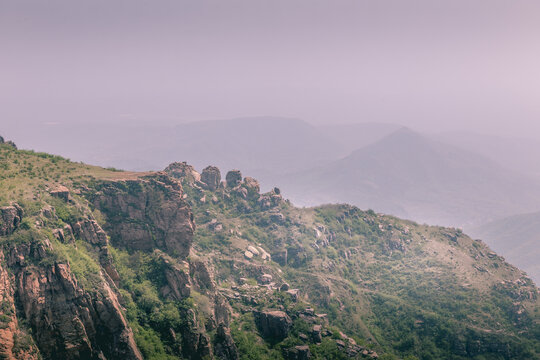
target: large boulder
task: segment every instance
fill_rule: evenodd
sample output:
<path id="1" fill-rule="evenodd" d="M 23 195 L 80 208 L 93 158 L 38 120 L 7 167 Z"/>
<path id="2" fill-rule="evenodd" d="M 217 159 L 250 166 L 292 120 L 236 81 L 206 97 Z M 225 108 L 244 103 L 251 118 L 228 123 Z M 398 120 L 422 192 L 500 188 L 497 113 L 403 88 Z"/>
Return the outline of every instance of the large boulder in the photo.
<path id="1" fill-rule="evenodd" d="M 254 312 L 256 323 L 262 336 L 265 338 L 277 341 L 281 341 L 287 337 L 292 326 L 292 321 L 286 313 L 282 311 L 257 311 Z"/>
<path id="2" fill-rule="evenodd" d="M 202 171 L 201 176 L 201 182 L 205 184 L 208 189 L 214 191 L 218 188 L 221 182 L 221 174 L 219 168 L 218 168 L 214 166 L 208 166 Z"/>
<path id="3" fill-rule="evenodd" d="M 171 176 L 179 179 L 187 181 L 189 183 L 195 183 L 201 181 L 201 174 L 198 173 L 193 166 L 190 165 L 185 162 L 174 162 L 167 166 L 167 167 L 163 170 Z"/>
<path id="4" fill-rule="evenodd" d="M 23 214 L 23 209 L 17 204 L 15 203 L 10 206 L 0 207 L 0 236 L 10 235 L 17 229 L 20 224 L 22 220 Z"/>
<path id="5" fill-rule="evenodd" d="M 230 170 L 226 175 L 226 179 L 227 187 L 232 188 L 233 188 L 239 185 L 242 181 L 242 175 L 240 171 L 238 170 Z"/>
<path id="6" fill-rule="evenodd" d="M 67 202 L 69 199 L 70 192 L 68 188 L 62 185 L 60 185 L 50 191 L 50 194 L 55 197 L 59 198 Z"/>

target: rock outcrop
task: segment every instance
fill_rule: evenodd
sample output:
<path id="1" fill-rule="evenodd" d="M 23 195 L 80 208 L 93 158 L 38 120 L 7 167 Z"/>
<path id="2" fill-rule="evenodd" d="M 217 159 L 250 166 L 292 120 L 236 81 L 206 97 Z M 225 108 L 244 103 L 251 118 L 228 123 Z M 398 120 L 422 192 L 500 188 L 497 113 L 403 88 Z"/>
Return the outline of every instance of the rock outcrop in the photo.
<path id="1" fill-rule="evenodd" d="M 167 166 L 164 171 L 173 177 L 181 179 L 186 181 L 189 183 L 196 183 L 201 181 L 201 174 L 198 173 L 193 166 L 190 165 L 185 162 L 174 162 Z"/>
<path id="2" fill-rule="evenodd" d="M 201 182 L 210 190 L 215 191 L 219 186 L 221 182 L 221 174 L 219 168 L 218 168 L 214 166 L 208 166 L 202 171 L 201 176 Z"/>
<path id="3" fill-rule="evenodd" d="M 292 324 L 292 320 L 286 313 L 282 311 L 275 310 L 273 311 L 258 311 L 254 312 L 256 322 L 260 332 L 263 337 L 271 340 L 278 341 L 282 340 L 287 337 L 291 328 Z"/>
<path id="4" fill-rule="evenodd" d="M 92 295 L 82 288 L 74 277 L 68 264 L 56 262 L 50 265 L 43 262 L 49 250 L 43 250 L 43 245 L 36 242 L 22 246 L 12 246 L 8 263 L 14 273 L 16 291 L 25 317 L 33 331 L 35 340 L 43 357 L 47 359 L 115 359 L 119 358 L 132 359 L 143 359 L 135 343 L 132 332 L 123 316 L 121 309 L 115 294 L 108 283 L 101 275 L 97 275 Z M 41 261 L 42 265 L 38 267 L 31 264 Z"/>
<path id="5" fill-rule="evenodd" d="M 239 359 L 239 354 L 236 346 L 232 338 L 230 331 L 224 324 L 220 324 L 217 329 L 215 344 L 214 346 L 215 350 L 215 355 L 218 359 L 229 360 L 235 360 Z"/>
<path id="6" fill-rule="evenodd" d="M 240 171 L 238 170 L 230 170 L 226 175 L 226 181 L 227 187 L 232 188 L 233 188 L 239 185 L 242 181 L 242 175 Z"/>
<path id="7" fill-rule="evenodd" d="M 22 220 L 23 214 L 23 209 L 17 204 L 15 203 L 10 206 L 0 207 L 0 236 L 10 235 L 17 229 L 20 224 Z"/>
<path id="8" fill-rule="evenodd" d="M 110 236 L 113 244 L 120 247 L 133 250 L 153 251 L 155 249 L 159 249 L 184 259 L 189 253 L 195 228 L 192 212 L 183 198 L 183 191 L 179 181 L 170 177 L 163 173 L 158 173 L 135 180 L 105 181 L 96 184 L 97 192 L 88 194 L 95 207 L 105 214 L 108 220 L 105 229 Z"/>

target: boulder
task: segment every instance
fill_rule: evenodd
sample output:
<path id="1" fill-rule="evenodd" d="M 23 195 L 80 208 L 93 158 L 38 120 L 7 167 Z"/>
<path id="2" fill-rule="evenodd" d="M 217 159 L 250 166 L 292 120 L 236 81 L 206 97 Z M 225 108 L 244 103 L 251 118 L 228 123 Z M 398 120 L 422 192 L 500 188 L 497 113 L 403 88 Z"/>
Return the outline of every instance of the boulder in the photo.
<path id="1" fill-rule="evenodd" d="M 20 224 L 22 220 L 23 214 L 23 209 L 17 204 L 15 203 L 10 206 L 0 207 L 0 236 L 10 235 L 17 229 Z"/>
<path id="2" fill-rule="evenodd" d="M 285 351 L 285 355 L 286 359 L 291 360 L 306 360 L 311 358 L 311 354 L 309 348 L 309 346 L 305 345 L 299 345 Z"/>
<path id="3" fill-rule="evenodd" d="M 219 168 L 218 168 L 214 166 L 208 166 L 202 171 L 201 176 L 201 182 L 205 184 L 208 189 L 214 191 L 218 188 L 221 182 L 221 174 Z"/>
<path id="4" fill-rule="evenodd" d="M 201 174 L 198 173 L 193 166 L 190 165 L 185 162 L 174 162 L 167 166 L 164 170 L 167 173 L 171 176 L 179 179 L 187 181 L 189 183 L 198 183 L 201 179 Z"/>
<path id="5" fill-rule="evenodd" d="M 246 177 L 244 180 L 244 184 L 247 188 L 252 190 L 257 193 L 261 192 L 260 191 L 260 187 L 259 182 L 255 179 L 251 177 Z"/>
<path id="6" fill-rule="evenodd" d="M 55 197 L 59 198 L 67 202 L 69 199 L 70 192 L 68 188 L 62 185 L 60 185 L 50 191 L 50 194 Z"/>
<path id="7" fill-rule="evenodd" d="M 239 185 L 242 181 L 242 175 L 240 171 L 238 170 L 230 170 L 226 175 L 226 179 L 227 187 L 232 188 L 233 188 Z"/>
<path id="8" fill-rule="evenodd" d="M 265 338 L 270 339 L 276 341 L 281 341 L 287 337 L 292 326 L 292 320 L 285 312 L 281 311 L 255 311 L 254 314 L 256 323 L 261 334 Z"/>

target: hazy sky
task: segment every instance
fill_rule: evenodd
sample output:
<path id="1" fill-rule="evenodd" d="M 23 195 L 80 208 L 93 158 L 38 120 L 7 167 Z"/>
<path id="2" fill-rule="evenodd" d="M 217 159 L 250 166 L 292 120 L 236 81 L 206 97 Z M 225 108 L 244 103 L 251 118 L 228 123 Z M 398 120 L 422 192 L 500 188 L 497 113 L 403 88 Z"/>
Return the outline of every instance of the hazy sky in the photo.
<path id="1" fill-rule="evenodd" d="M 422 130 L 465 129 L 482 132 L 540 137 L 540 1 L 503 0 L 347 1 L 288 0 L 246 1 L 66 0 L 0 1 L 0 123 L 99 121 L 158 121 L 177 122 L 201 119 L 262 115 L 298 117 L 314 123 L 383 121 L 401 123 Z"/>

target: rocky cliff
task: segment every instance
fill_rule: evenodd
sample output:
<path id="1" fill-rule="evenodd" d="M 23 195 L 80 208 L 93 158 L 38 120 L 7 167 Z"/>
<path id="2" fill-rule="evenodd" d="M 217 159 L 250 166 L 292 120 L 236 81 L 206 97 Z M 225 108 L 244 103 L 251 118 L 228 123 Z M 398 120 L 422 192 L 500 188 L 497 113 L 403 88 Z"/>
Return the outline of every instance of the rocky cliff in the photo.
<path id="1" fill-rule="evenodd" d="M 129 173 L 73 163 L 60 157 L 21 150 L 7 144 L 0 144 L 0 343 L 0 359 L 225 359 L 256 358 L 289 359 L 436 358 L 447 359 L 486 358 L 509 359 L 539 358 L 539 292 L 527 276 L 487 248 L 481 241 L 474 241 L 458 230 L 425 226 L 343 205 L 298 210 L 283 198 L 278 188 L 262 194 L 257 181 L 234 170 L 227 173 L 223 182 L 219 168 L 209 166 L 200 174 L 187 163 L 173 163 L 162 173 Z"/>

